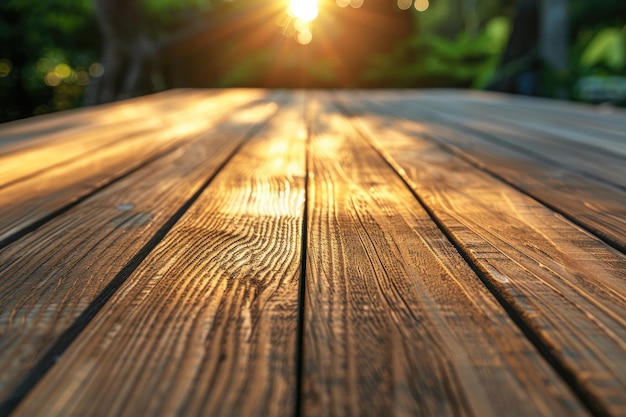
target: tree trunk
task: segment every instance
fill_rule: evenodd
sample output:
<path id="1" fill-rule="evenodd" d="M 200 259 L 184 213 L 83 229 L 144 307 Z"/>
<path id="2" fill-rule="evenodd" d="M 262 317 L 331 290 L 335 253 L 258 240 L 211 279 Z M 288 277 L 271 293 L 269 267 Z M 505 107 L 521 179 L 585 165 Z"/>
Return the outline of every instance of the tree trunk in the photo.
<path id="1" fill-rule="evenodd" d="M 569 66 L 568 47 L 568 0 L 519 0 L 516 9 L 509 40 L 501 61 L 499 71 L 499 77 L 489 88 L 499 91 L 528 95 L 550 94 L 560 98 L 566 98 L 567 92 L 562 79 L 566 77 Z"/>
<path id="2" fill-rule="evenodd" d="M 512 24 L 511 33 L 499 66 L 499 78 L 493 82 L 490 88 L 497 91 L 527 95 L 539 95 L 539 74 L 541 67 L 541 61 L 537 50 L 539 41 L 539 7 L 538 0 L 518 0 Z"/>
<path id="3" fill-rule="evenodd" d="M 101 77 L 94 80 L 88 89 L 85 100 L 86 104 L 95 104 L 117 100 L 155 91 L 162 88 L 162 80 L 158 63 L 158 53 L 156 45 L 147 35 L 144 15 L 139 0 L 95 0 L 95 7 L 98 24 L 102 37 L 102 53 L 101 62 L 104 68 L 104 73 Z"/>
<path id="4" fill-rule="evenodd" d="M 566 76 L 569 67 L 568 40 L 569 23 L 568 14 L 568 0 L 542 0 L 540 31 L 539 34 L 539 49 L 542 60 L 551 74 L 556 84 L 556 89 L 553 93 L 560 98 L 565 98 L 566 94 L 565 88 L 560 81 Z"/>

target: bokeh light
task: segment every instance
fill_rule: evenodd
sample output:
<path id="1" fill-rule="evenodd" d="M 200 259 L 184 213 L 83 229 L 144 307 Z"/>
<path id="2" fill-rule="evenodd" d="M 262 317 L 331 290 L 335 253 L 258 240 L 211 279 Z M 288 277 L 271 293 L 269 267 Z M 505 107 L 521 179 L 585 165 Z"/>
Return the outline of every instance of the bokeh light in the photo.
<path id="1" fill-rule="evenodd" d="M 300 44 L 305 45 L 309 44 L 312 40 L 312 32 L 308 30 L 304 30 L 300 32 L 299 32 L 297 36 L 297 40 Z"/>
<path id="2" fill-rule="evenodd" d="M 102 64 L 96 62 L 96 63 L 91 64 L 89 68 L 89 74 L 93 77 L 99 77 L 103 75 L 105 70 Z"/>
<path id="3" fill-rule="evenodd" d="M 89 74 L 86 70 L 80 69 L 75 73 L 76 75 L 76 83 L 79 85 L 84 86 L 89 84 Z"/>
<path id="4" fill-rule="evenodd" d="M 72 69 L 69 65 L 65 63 L 62 63 L 55 66 L 54 72 L 58 78 L 63 79 L 70 77 L 72 73 Z"/>
<path id="5" fill-rule="evenodd" d="M 299 19 L 296 19 L 295 23 L 294 21 L 294 26 L 297 31 L 300 32 L 306 31 L 310 31 L 310 23 L 307 21 Z"/>
<path id="6" fill-rule="evenodd" d="M 57 73 L 53 71 L 54 72 L 50 72 L 44 77 L 44 81 L 46 85 L 53 87 L 59 86 L 62 80 L 62 79 Z"/>
<path id="7" fill-rule="evenodd" d="M 0 59 L 0 78 L 6 77 L 11 73 L 13 66 L 12 67 L 12 62 L 7 59 Z"/>
<path id="8" fill-rule="evenodd" d="M 412 5 L 412 0 L 397 0 L 397 4 L 398 8 L 402 10 L 406 10 L 410 8 Z"/>
<path id="9" fill-rule="evenodd" d="M 429 0 L 415 0 L 415 4 L 414 5 L 415 9 L 421 12 L 426 11 L 429 7 Z"/>

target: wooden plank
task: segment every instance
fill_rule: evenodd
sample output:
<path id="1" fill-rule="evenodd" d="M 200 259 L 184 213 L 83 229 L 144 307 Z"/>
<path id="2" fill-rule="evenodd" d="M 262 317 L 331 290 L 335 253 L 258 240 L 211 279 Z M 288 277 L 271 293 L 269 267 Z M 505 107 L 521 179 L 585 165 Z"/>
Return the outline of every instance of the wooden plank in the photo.
<path id="1" fill-rule="evenodd" d="M 485 282 L 512 311 L 520 324 L 536 338 L 537 344 L 567 379 L 591 409 L 598 415 L 624 415 L 626 408 L 626 312 L 626 257 L 527 196 L 507 186 L 416 135 L 407 135 L 371 115 L 357 118 L 360 125 L 378 149 L 412 187 L 449 236 L 479 270 Z"/>
<path id="2" fill-rule="evenodd" d="M 93 153 L 120 142 L 125 142 L 138 135 L 145 136 L 154 133 L 162 128 L 159 119 L 144 118 L 113 126 L 101 126 L 94 123 L 94 127 L 78 134 L 72 132 L 68 138 L 68 132 L 62 131 L 56 134 L 57 137 L 49 137 L 50 142 L 36 148 L 8 154 L 0 157 L 0 188 L 5 188 L 21 180 L 40 175 L 48 169 L 62 165 L 82 157 L 88 157 Z"/>
<path id="3" fill-rule="evenodd" d="M 597 117 L 590 119 L 584 119 L 576 113 L 570 113 L 562 115 L 552 110 L 539 110 L 516 106 L 514 101 L 510 104 L 503 106 L 497 102 L 468 100 L 464 98 L 463 102 L 475 110 L 480 110 L 483 115 L 495 116 L 507 125 L 514 125 L 522 129 L 543 134 L 547 134 L 561 141 L 569 141 L 588 148 L 596 147 L 601 151 L 626 155 L 626 124 L 618 130 L 612 129 L 609 124 L 604 121 L 600 124 Z M 555 103 L 554 108 L 559 108 L 561 103 Z M 617 113 L 615 119 L 619 118 Z M 626 113 L 620 116 L 625 117 Z"/>
<path id="4" fill-rule="evenodd" d="M 295 408 L 295 359 L 305 167 L 302 103 L 297 103 L 284 110 L 230 161 L 187 212 L 112 298 L 16 411 L 14 416 L 86 416 L 190 415 L 205 416 L 292 416 Z"/>
<path id="5" fill-rule="evenodd" d="M 211 95 L 194 91 L 185 93 L 181 92 L 151 96 L 149 100 L 114 103 L 106 107 L 106 112 L 99 108 L 94 110 L 71 113 L 72 117 L 60 115 L 58 119 L 71 119 L 62 123 L 57 123 L 55 118 L 48 118 L 41 120 L 34 118 L 18 129 L 0 126 L 0 139 L 32 135 L 35 139 L 19 141 L 19 145 L 0 147 L 0 187 L 5 187 L 25 177 L 32 177 L 50 168 L 84 156 L 121 141 L 126 141 L 134 136 L 152 134 L 157 131 L 169 128 L 188 112 L 188 105 L 201 106 L 205 114 L 215 110 L 221 101 L 223 106 L 237 104 L 237 94 L 219 90 L 221 94 L 215 93 Z"/>
<path id="6" fill-rule="evenodd" d="M 265 104 L 260 103 L 247 109 L 247 123 L 229 123 L 228 118 L 218 127 L 100 192 L 0 252 L 0 410 L 11 409 L 46 369 L 52 357 L 58 355 L 103 303 L 126 278 L 128 265 L 139 262 L 154 245 L 153 240 L 167 231 L 178 214 L 244 140 L 245 135 L 272 114 L 276 107 L 270 94 Z"/>
<path id="7" fill-rule="evenodd" d="M 492 141 L 496 141 L 523 152 L 534 158 L 597 180 L 626 190 L 626 166 L 623 162 L 624 155 L 614 152 L 620 148 L 616 144 L 611 152 L 592 146 L 593 138 L 586 138 L 587 145 L 576 144 L 569 140 L 557 137 L 541 130 L 542 126 L 536 126 L 535 131 L 527 132 L 534 122 L 531 117 L 523 123 L 508 121 L 509 125 L 503 124 L 498 125 L 498 118 L 492 117 L 485 111 L 477 111 L 470 105 L 455 105 L 453 99 L 446 103 L 441 100 L 416 101 L 409 96 L 395 98 L 397 105 L 404 107 L 413 107 L 415 113 L 421 113 L 430 120 L 446 125 L 489 136 Z M 509 126 L 513 125 L 515 129 Z"/>
<path id="8" fill-rule="evenodd" d="M 489 104 L 495 106 L 505 106 L 526 113 L 538 114 L 542 117 L 546 116 L 560 124 L 575 124 L 579 126 L 605 132 L 611 132 L 617 134 L 623 134 L 626 129 L 626 111 L 621 108 L 611 106 L 584 104 L 544 98 L 513 95 L 482 91 L 462 91 L 458 90 L 449 92 L 448 96 L 459 98 L 459 92 L 463 95 L 462 100 Z"/>
<path id="9" fill-rule="evenodd" d="M 444 146 L 444 148 L 527 193 L 603 239 L 622 252 L 626 252 L 626 192 L 616 188 L 534 158 L 498 142 L 477 134 L 430 121 L 428 117 L 406 106 L 400 106 L 393 100 L 369 100 L 365 95 L 357 104 L 354 100 L 350 104 L 350 110 L 356 112 L 372 112 L 389 117 L 377 119 L 381 127 L 393 125 L 393 129 L 400 130 L 406 135 L 415 135 Z"/>
<path id="10" fill-rule="evenodd" d="M 607 166 L 610 170 L 613 166 L 622 168 L 620 161 L 626 157 L 626 134 L 612 135 L 592 131 L 575 126 L 568 127 L 564 122 L 556 123 L 539 112 L 530 112 L 526 115 L 521 115 L 516 111 L 505 106 L 480 106 L 473 103 L 456 103 L 451 105 L 441 100 L 434 101 L 430 100 L 428 104 L 428 108 L 458 119 L 462 125 L 502 138 L 512 138 L 511 144 L 518 146 L 530 145 L 524 148 L 544 156 L 549 156 L 561 163 L 571 160 L 573 167 L 579 168 L 580 162 L 589 159 L 602 163 L 589 166 L 584 164 L 580 167 L 596 174 L 597 167 Z M 626 185 L 621 177 L 617 177 L 617 184 Z M 568 158 L 563 158 L 564 151 Z M 544 149 L 550 153 L 544 154 Z"/>
<path id="11" fill-rule="evenodd" d="M 149 117 L 159 117 L 168 112 L 177 112 L 187 108 L 185 100 L 190 99 L 194 102 L 200 102 L 204 99 L 211 97 L 216 98 L 231 94 L 230 90 L 174 89 L 158 93 L 114 102 L 27 118 L 0 124 L 0 155 L 44 146 L 57 141 L 62 141 L 66 139 L 61 133 L 79 134 L 80 132 L 93 131 L 97 127 L 102 127 L 133 122 Z"/>
<path id="12" fill-rule="evenodd" d="M 0 138 L 24 135 L 33 135 L 32 139 L 19 141 L 17 145 L 0 147 L 0 188 L 12 184 L 20 179 L 35 176 L 48 169 L 88 155 L 108 146 L 125 141 L 134 136 L 145 135 L 178 126 L 180 118 L 200 114 L 205 115 L 213 113 L 221 107 L 236 106 L 246 102 L 247 98 L 241 91 L 232 90 L 218 90 L 207 92 L 203 90 L 189 91 L 155 95 L 138 102 L 131 100 L 106 105 L 106 110 L 98 108 L 88 111 L 69 112 L 75 122 L 54 123 L 56 118 L 32 119 L 18 130 L 0 126 Z M 71 117 L 61 114 L 58 118 L 62 120 Z M 255 93 L 247 92 L 248 96 Z"/>
<path id="13" fill-rule="evenodd" d="M 327 103 L 315 111 L 310 150 L 308 245 L 306 271 L 302 415 L 307 416 L 419 416 L 526 416 L 583 415 L 587 414 L 565 385 L 523 335 L 415 199 L 407 187 L 386 163 L 350 126 L 346 119 Z"/>
<path id="14" fill-rule="evenodd" d="M 162 154 L 170 151 L 219 124 L 223 117 L 238 106 L 238 112 L 231 117 L 236 122 L 235 116 L 245 110 L 245 103 L 252 103 L 263 98 L 263 93 L 259 91 L 238 90 L 214 102 L 210 96 L 186 101 L 185 123 L 180 123 L 180 115 L 175 113 L 173 119 L 166 115 L 160 115 L 167 121 L 157 132 L 153 131 L 130 137 L 68 162 L 54 166 L 34 176 L 25 175 L 23 180 L 0 189 L 0 248 L 15 234 L 19 234 L 75 202 L 134 170 Z M 19 161 L 21 153 L 12 155 Z M 26 166 L 24 170 L 36 170 L 36 168 Z"/>
<path id="15" fill-rule="evenodd" d="M 101 125 L 114 124 L 128 120 L 136 119 L 139 114 L 143 114 L 155 105 L 155 102 L 167 103 L 169 101 L 176 100 L 182 95 L 196 95 L 198 90 L 176 89 L 155 94 L 117 102 L 53 113 L 0 124 L 0 155 L 25 149 L 45 143 L 55 139 L 63 140 L 63 136 L 56 136 L 60 132 L 77 132 L 90 129 L 92 124 L 96 123 Z"/>

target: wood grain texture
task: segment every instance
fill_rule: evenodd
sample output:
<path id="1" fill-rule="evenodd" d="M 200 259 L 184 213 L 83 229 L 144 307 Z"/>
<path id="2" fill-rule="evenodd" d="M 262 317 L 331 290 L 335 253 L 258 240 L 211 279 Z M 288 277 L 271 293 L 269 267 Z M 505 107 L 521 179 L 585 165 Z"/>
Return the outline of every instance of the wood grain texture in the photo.
<path id="1" fill-rule="evenodd" d="M 451 99 L 486 105 L 490 107 L 503 107 L 546 120 L 565 128 L 575 127 L 599 132 L 610 133 L 623 136 L 626 129 L 626 110 L 618 107 L 577 103 L 544 98 L 502 94 L 493 92 L 475 91 L 449 90 L 447 94 Z M 440 95 L 447 95 L 445 90 L 436 93 Z"/>
<path id="2" fill-rule="evenodd" d="M 626 316 L 626 256 L 610 247 L 540 204 L 416 135 L 407 135 L 372 115 L 358 119 L 366 134 L 421 198 L 434 216 L 481 272 L 489 286 L 507 303 L 521 321 L 538 339 L 546 352 L 571 379 L 573 384 L 591 408 L 600 415 L 624 415 L 626 411 Z"/>
<path id="3" fill-rule="evenodd" d="M 270 416 L 293 415 L 295 404 L 296 353 L 302 219 L 304 207 L 305 146 L 301 103 L 296 103 L 281 112 L 221 170 L 218 176 L 100 312 L 60 360 L 16 411 L 15 416 L 83 416 L 87 415 L 136 416 L 141 415 L 186 416 Z"/>
<path id="4" fill-rule="evenodd" d="M 609 123 L 595 124 L 588 120 L 579 120 L 575 114 L 561 116 L 549 110 L 540 111 L 514 106 L 504 106 L 491 102 L 477 102 L 473 100 L 466 100 L 464 105 L 483 115 L 487 115 L 499 126 L 505 126 L 518 130 L 522 130 L 531 135 L 540 135 L 556 141 L 561 141 L 588 151 L 605 155 L 616 155 L 620 157 L 626 156 L 626 126 L 613 130 Z M 552 107 L 559 107 L 558 102 Z M 625 113 L 620 117 L 626 117 Z"/>
<path id="5" fill-rule="evenodd" d="M 124 137 L 123 131 L 117 128 L 103 129 L 103 133 L 121 135 L 123 139 L 87 153 L 78 158 L 54 165 L 45 170 L 39 171 L 33 165 L 20 165 L 24 153 L 20 152 L 9 155 L 23 173 L 35 171 L 37 175 L 24 174 L 22 180 L 0 188 L 0 242 L 25 229 L 59 210 L 140 167 L 147 162 L 218 125 L 229 112 L 236 107 L 247 105 L 263 98 L 262 93 L 258 91 L 238 90 L 217 99 L 210 96 L 186 97 L 185 105 L 181 105 L 181 110 L 185 110 L 185 122 L 181 123 L 178 119 L 182 115 L 175 112 L 169 116 L 166 110 L 171 104 L 164 100 L 162 113 L 155 112 L 152 117 L 159 118 L 160 128 Z M 63 153 L 63 143 L 43 147 L 43 154 L 35 150 L 38 159 L 55 159 L 57 154 Z M 128 123 L 128 130 L 133 131 L 133 123 Z"/>
<path id="6" fill-rule="evenodd" d="M 532 196 L 608 242 L 614 247 L 626 253 L 626 191 L 605 184 L 538 159 L 503 144 L 475 133 L 431 121 L 425 114 L 397 103 L 397 96 L 379 100 L 370 100 L 368 96 L 361 96 L 360 102 L 351 101 L 350 111 L 371 113 L 387 117 L 375 119 L 384 127 L 392 127 L 409 136 L 418 136 L 444 147 L 449 151 L 478 167 L 497 176 L 513 186 Z"/>
<path id="7" fill-rule="evenodd" d="M 140 99 L 0 126 L 0 416 L 28 392 L 13 416 L 348 416 L 590 416 L 626 416 L 626 203 L 623 173 L 625 119 L 585 107 L 485 93 L 386 91 L 316 93 L 305 116 L 306 92 L 271 93 L 264 90 L 178 90 Z M 259 132 L 257 128 L 285 95 L 294 99 Z M 586 231 L 609 241 L 617 251 Z"/>
<path id="8" fill-rule="evenodd" d="M 430 102 L 427 109 L 436 111 L 436 117 L 444 123 L 454 123 L 476 132 L 481 132 L 492 137 L 496 137 L 510 146 L 517 148 L 534 157 L 613 185 L 626 189 L 626 168 L 622 162 L 626 155 L 621 142 L 611 141 L 611 146 L 598 146 L 594 137 L 580 132 L 562 131 L 562 125 L 554 125 L 550 123 L 541 123 L 531 116 L 523 117 L 503 117 L 504 110 L 500 109 L 485 110 L 471 104 L 446 106 L 442 102 L 438 108 Z"/>
<path id="9" fill-rule="evenodd" d="M 23 393 L 14 391 L 32 367 L 39 363 L 64 334 L 104 291 L 115 291 L 108 287 L 126 266 L 222 165 L 242 141 L 251 128 L 265 121 L 276 108 L 270 94 L 266 102 L 251 106 L 247 111 L 250 116 L 246 123 L 223 120 L 220 126 L 127 177 L 49 222 L 39 229 L 0 251 L 0 404 L 8 405 Z"/>
<path id="10" fill-rule="evenodd" d="M 524 117 L 512 117 L 502 120 L 502 113 L 506 111 L 506 105 L 501 105 L 499 109 L 484 110 L 462 100 L 455 100 L 451 97 L 447 100 L 437 95 L 429 94 L 420 95 L 410 94 L 400 95 L 387 94 L 399 106 L 412 109 L 414 113 L 422 115 L 441 124 L 464 129 L 472 132 L 490 136 L 491 139 L 523 152 L 535 158 L 621 188 L 626 191 L 626 167 L 623 163 L 624 156 L 622 152 L 623 145 L 622 141 L 612 141 L 613 147 L 608 150 L 596 145 L 596 136 L 582 135 L 578 132 L 567 135 L 554 135 L 554 130 L 563 129 L 563 124 L 538 123 L 541 117 L 538 111 Z M 578 136 L 577 140 L 571 140 L 574 135 Z M 554 103 L 554 107 L 558 107 L 558 103 Z M 598 137 L 603 140 L 603 136 Z"/>
<path id="11" fill-rule="evenodd" d="M 28 124 L 20 125 L 20 129 L 0 125 L 0 187 L 5 187 L 25 177 L 32 177 L 52 167 L 57 166 L 134 136 L 157 131 L 172 124 L 172 117 L 178 111 L 178 117 L 182 114 L 176 105 L 182 106 L 186 100 L 198 100 L 190 94 L 170 94 L 154 97 L 143 105 L 136 103 L 131 107 L 125 102 L 107 106 L 106 112 L 99 108 L 82 110 L 77 113 L 70 112 L 71 117 L 45 118 L 31 118 Z M 1 142 L 13 139 L 15 143 L 11 146 Z M 172 104 L 176 110 L 167 111 Z M 62 123 L 58 120 L 69 119 Z"/>
<path id="12" fill-rule="evenodd" d="M 309 166 L 308 235 L 304 326 L 302 415 L 307 416 L 521 416 L 587 415 L 585 411 L 565 385 L 523 335 L 415 199 L 407 187 L 386 163 L 351 127 L 346 118 L 326 102 L 314 108 Z"/>
<path id="13" fill-rule="evenodd" d="M 164 103 L 173 102 L 183 95 L 198 96 L 202 93 L 197 90 L 175 89 L 152 95 L 135 98 L 123 101 L 88 107 L 38 116 L 0 124 L 0 155 L 24 150 L 57 141 L 62 141 L 66 138 L 58 133 L 63 132 L 74 134 L 87 131 L 93 132 L 93 125 L 105 126 L 117 124 L 121 122 L 133 120 L 140 116 L 146 116 L 154 106 L 158 106 L 156 102 Z"/>

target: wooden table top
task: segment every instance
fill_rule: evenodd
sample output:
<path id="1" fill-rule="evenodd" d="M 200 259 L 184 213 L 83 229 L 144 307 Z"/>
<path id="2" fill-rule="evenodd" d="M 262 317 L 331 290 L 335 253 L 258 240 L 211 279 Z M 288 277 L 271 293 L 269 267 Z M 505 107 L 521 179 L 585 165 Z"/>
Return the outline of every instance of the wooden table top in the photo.
<path id="1" fill-rule="evenodd" d="M 455 90 L 279 91 L 243 90 L 174 90 L 142 98 L 0 125 L 0 415 L 36 416 L 626 416 L 626 111 L 536 99 Z"/>

